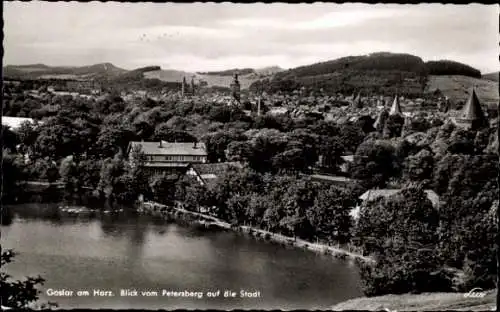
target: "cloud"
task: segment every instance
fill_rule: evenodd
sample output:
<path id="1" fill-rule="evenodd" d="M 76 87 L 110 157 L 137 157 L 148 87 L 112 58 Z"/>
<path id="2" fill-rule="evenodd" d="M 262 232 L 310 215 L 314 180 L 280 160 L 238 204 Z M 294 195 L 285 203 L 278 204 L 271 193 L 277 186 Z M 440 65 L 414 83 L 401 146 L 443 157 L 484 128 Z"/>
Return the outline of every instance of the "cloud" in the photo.
<path id="1" fill-rule="evenodd" d="M 268 4 L 196 3 L 182 4 L 94 2 L 88 3 L 8 2 L 4 4 L 5 35 L 4 44 L 5 50 L 4 63 L 11 64 L 46 63 L 50 65 L 84 65 L 106 61 L 127 68 L 155 65 L 166 66 L 170 68 L 201 71 L 234 67 L 271 66 L 293 67 L 344 56 L 381 51 L 404 52 L 420 56 L 424 59 L 451 59 L 469 64 L 483 71 L 498 71 L 498 6 L 472 5 L 461 6 L 433 4 L 411 5 L 398 5 L 336 4 L 322 3 L 293 5 L 280 3 Z"/>

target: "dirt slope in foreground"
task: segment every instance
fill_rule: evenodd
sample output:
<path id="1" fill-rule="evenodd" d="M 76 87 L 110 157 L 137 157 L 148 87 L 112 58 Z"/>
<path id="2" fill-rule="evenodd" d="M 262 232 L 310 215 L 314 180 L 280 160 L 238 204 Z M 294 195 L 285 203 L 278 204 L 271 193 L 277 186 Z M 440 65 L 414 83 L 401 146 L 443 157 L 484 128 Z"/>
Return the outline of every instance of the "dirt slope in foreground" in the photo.
<path id="1" fill-rule="evenodd" d="M 398 311 L 441 311 L 445 310 L 460 311 L 496 311 L 496 289 L 488 292 L 484 298 L 466 298 L 463 293 L 427 293 L 415 295 L 410 294 L 398 295 L 389 295 L 367 298 L 366 297 L 353 299 L 340 303 L 332 307 L 332 311 L 353 310 L 381 311 L 385 310 Z"/>

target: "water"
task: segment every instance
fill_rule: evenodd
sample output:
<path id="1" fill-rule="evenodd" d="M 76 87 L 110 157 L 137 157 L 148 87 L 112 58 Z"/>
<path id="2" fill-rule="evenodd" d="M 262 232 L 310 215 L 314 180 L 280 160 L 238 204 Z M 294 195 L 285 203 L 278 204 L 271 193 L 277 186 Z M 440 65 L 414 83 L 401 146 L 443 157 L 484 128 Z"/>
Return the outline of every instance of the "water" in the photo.
<path id="1" fill-rule="evenodd" d="M 40 274 L 47 281 L 42 287 L 41 301 L 56 301 L 61 308 L 83 308 L 210 309 L 326 309 L 339 302 L 361 296 L 358 273 L 355 264 L 306 251 L 288 248 L 242 236 L 230 232 L 202 233 L 193 229 L 152 219 L 148 217 L 131 215 L 126 213 L 105 215 L 71 216 L 58 214 L 56 205 L 38 204 L 12 206 L 14 214 L 13 222 L 7 226 L 2 226 L 2 248 L 12 248 L 19 253 L 11 264 L 2 269 L 17 278 Z M 179 291 L 202 292 L 203 298 L 192 297 L 176 298 L 161 295 L 163 291 Z M 49 289 L 74 291 L 72 296 L 50 296 L 46 293 Z M 120 289 L 134 289 L 139 292 L 137 297 L 120 296 Z M 260 296 L 253 298 L 239 298 L 241 289 L 253 293 L 260 292 Z M 94 290 L 111 291 L 114 296 L 94 296 Z M 158 297 L 142 296 L 140 292 L 149 290 L 158 291 Z M 223 298 L 225 290 L 238 293 L 235 298 Z M 212 298 L 207 297 L 208 291 L 221 292 L 219 296 Z M 89 291 L 90 296 L 76 296 L 78 290 Z"/>

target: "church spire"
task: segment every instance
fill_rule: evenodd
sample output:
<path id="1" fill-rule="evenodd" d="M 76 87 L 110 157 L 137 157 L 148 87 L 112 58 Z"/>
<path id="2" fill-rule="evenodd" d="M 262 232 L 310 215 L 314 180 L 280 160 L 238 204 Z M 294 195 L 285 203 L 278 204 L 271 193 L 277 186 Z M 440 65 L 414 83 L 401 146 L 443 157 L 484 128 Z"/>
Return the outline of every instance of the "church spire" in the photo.
<path id="1" fill-rule="evenodd" d="M 403 115 L 402 112 L 399 100 L 399 97 L 396 93 L 396 95 L 393 102 L 392 106 L 390 110 L 389 115 Z"/>
<path id="2" fill-rule="evenodd" d="M 483 119 L 484 115 L 478 98 L 474 87 L 472 87 L 470 93 L 468 100 L 462 111 L 460 115 L 460 118 L 468 120 L 476 120 Z"/>
<path id="3" fill-rule="evenodd" d="M 238 80 L 238 74 L 239 73 L 235 72 L 233 77 L 233 81 L 230 85 L 233 97 L 239 104 L 240 101 L 240 84 Z"/>
<path id="4" fill-rule="evenodd" d="M 356 108 L 362 108 L 363 104 L 362 106 L 361 95 L 361 91 L 359 91 L 356 97 L 353 98 L 353 107 Z"/>
<path id="5" fill-rule="evenodd" d="M 186 92 L 186 79 L 187 78 L 183 77 L 182 84 L 181 94 L 184 98 L 184 96 Z"/>
<path id="6" fill-rule="evenodd" d="M 483 126 L 486 124 L 486 119 L 480 104 L 479 100 L 475 91 L 475 87 L 472 87 L 469 93 L 469 97 L 464 107 L 456 119 L 457 124 L 463 126 L 467 128 L 475 128 Z"/>

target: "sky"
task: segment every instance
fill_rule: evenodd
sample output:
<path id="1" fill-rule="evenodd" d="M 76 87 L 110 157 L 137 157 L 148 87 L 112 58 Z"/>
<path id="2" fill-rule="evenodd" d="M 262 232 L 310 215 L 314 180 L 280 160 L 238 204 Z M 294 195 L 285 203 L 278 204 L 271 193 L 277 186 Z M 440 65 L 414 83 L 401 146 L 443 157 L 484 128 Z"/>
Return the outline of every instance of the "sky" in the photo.
<path id="1" fill-rule="evenodd" d="M 351 55 L 362 55 L 375 52 L 409 53 L 421 57 L 424 61 L 447 59 L 469 64 L 485 73 L 499 71 L 499 5 L 469 4 L 465 5 L 422 4 L 416 5 L 378 4 L 285 4 L 181 3 L 51 2 L 4 2 L 4 66 L 41 63 L 53 66 L 81 66 L 107 62 L 126 69 L 155 65 L 168 69 L 191 71 L 214 71 L 235 68 L 278 66 L 288 68 L 315 63 Z"/>

